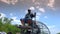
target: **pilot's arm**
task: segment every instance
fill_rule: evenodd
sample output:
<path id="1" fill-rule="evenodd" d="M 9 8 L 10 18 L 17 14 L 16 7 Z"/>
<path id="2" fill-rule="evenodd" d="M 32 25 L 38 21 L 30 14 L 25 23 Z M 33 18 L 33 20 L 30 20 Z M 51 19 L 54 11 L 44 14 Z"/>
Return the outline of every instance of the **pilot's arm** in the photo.
<path id="1" fill-rule="evenodd" d="M 36 13 L 32 14 L 31 13 L 31 18 L 36 17 Z"/>

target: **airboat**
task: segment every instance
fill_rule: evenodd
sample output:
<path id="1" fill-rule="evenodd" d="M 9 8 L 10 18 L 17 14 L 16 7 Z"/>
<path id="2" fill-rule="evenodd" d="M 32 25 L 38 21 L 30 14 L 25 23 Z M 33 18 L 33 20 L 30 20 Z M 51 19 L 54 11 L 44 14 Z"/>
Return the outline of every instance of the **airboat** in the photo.
<path id="1" fill-rule="evenodd" d="M 25 20 L 21 19 L 20 20 L 23 25 L 18 26 L 19 29 L 20 27 L 21 31 L 20 33 L 23 34 L 51 34 L 49 28 L 43 23 L 39 21 L 36 21 L 36 17 L 34 21 L 33 19 L 32 21 L 29 19 L 27 20 L 28 24 L 24 25 L 24 21 Z"/>

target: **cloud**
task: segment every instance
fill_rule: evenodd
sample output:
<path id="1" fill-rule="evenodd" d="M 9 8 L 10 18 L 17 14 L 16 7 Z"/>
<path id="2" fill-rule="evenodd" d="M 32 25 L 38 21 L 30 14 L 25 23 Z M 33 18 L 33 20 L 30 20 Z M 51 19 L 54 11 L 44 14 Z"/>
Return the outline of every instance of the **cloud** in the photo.
<path id="1" fill-rule="evenodd" d="M 25 0 L 21 0 L 19 1 L 23 1 Z"/>
<path id="2" fill-rule="evenodd" d="M 39 20 L 41 15 L 41 13 L 37 12 L 36 16 L 36 20 Z"/>
<path id="3" fill-rule="evenodd" d="M 52 25 L 47 27 L 49 28 L 49 29 L 51 33 L 51 34 L 55 34 L 59 32 L 60 32 L 58 28 L 56 27 L 58 26 Z"/>
<path id="4" fill-rule="evenodd" d="M 4 19 L 5 16 L 6 18 L 6 14 L 2 13 L 0 13 L 0 18 L 2 18 L 2 22 L 5 22 L 3 21 Z"/>
<path id="5" fill-rule="evenodd" d="M 10 16 L 13 16 L 13 13 L 10 13 Z"/>
<path id="6" fill-rule="evenodd" d="M 1 1 L 8 4 L 13 4 L 14 5 L 19 1 L 17 0 L 0 0 Z"/>
<path id="7" fill-rule="evenodd" d="M 32 0 L 33 4 L 35 1 L 36 0 Z"/>
<path id="8" fill-rule="evenodd" d="M 37 11 L 37 16 L 40 16 L 42 14 L 38 12 Z"/>
<path id="9" fill-rule="evenodd" d="M 28 10 L 25 10 L 25 13 L 28 13 Z"/>
<path id="10" fill-rule="evenodd" d="M 36 6 L 37 9 L 41 8 L 39 7 L 41 6 Z"/>
<path id="11" fill-rule="evenodd" d="M 19 22 L 21 21 L 16 19 L 18 18 L 16 17 L 10 17 L 14 20 L 12 21 Z"/>
<path id="12" fill-rule="evenodd" d="M 36 20 L 38 20 L 39 21 L 41 14 L 42 13 L 37 12 L 36 16 Z M 32 19 L 35 20 L 35 18 Z"/>
<path id="13" fill-rule="evenodd" d="M 11 17 L 12 20 L 13 18 L 12 24 L 16 24 L 21 25 L 20 19 L 19 21 L 17 18 L 18 17 Z M 6 14 L 2 13 L 0 13 L 0 18 L 2 18 L 2 23 L 4 19 L 4 17 L 7 17 Z M 11 16 L 14 14 L 10 13 Z"/>
<path id="14" fill-rule="evenodd" d="M 10 17 L 13 19 L 12 24 L 16 24 L 21 25 L 20 19 L 19 21 L 17 18 L 18 17 Z"/>
<path id="15" fill-rule="evenodd" d="M 6 0 L 0 0 L 1 1 L 5 3 L 10 4 L 10 2 Z"/>
<path id="16" fill-rule="evenodd" d="M 39 8 L 39 12 L 40 11 L 44 13 L 45 11 L 45 9 L 43 8 Z"/>
<path id="17" fill-rule="evenodd" d="M 44 16 L 44 18 L 48 19 L 48 16 Z"/>
<path id="18" fill-rule="evenodd" d="M 35 10 L 35 7 L 31 6 L 33 7 L 31 7 L 28 9 Z"/>
<path id="19" fill-rule="evenodd" d="M 10 2 L 14 5 L 19 1 L 17 0 L 13 0 Z"/>
<path id="20" fill-rule="evenodd" d="M 55 0 L 49 0 L 48 4 L 46 5 L 52 8 L 54 8 L 54 6 Z"/>
<path id="21" fill-rule="evenodd" d="M 0 18 L 6 17 L 6 14 L 2 13 L 0 13 Z"/>
<path id="22" fill-rule="evenodd" d="M 40 17 L 38 16 L 36 16 L 36 20 L 39 21 Z M 32 19 L 35 20 L 35 18 Z"/>
<path id="23" fill-rule="evenodd" d="M 56 32 L 55 25 L 51 25 L 53 26 L 48 26 L 48 27 L 50 30 L 51 34 L 56 34 Z"/>
<path id="24" fill-rule="evenodd" d="M 35 2 L 35 5 L 40 5 L 40 3 L 39 2 Z"/>
<path id="25" fill-rule="evenodd" d="M 36 20 L 39 20 L 41 18 L 38 16 L 36 16 Z"/>
<path id="26" fill-rule="evenodd" d="M 51 25 L 53 26 L 48 26 L 48 28 L 55 28 L 55 25 Z"/>

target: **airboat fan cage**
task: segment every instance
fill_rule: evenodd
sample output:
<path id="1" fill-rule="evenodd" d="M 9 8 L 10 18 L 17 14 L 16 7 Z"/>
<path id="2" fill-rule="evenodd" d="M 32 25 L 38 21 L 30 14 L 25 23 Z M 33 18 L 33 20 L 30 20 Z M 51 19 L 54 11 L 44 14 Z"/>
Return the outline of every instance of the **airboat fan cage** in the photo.
<path id="1" fill-rule="evenodd" d="M 41 33 L 39 34 L 50 34 L 49 28 L 43 23 L 38 21 L 36 21 L 36 23 L 40 29 Z"/>

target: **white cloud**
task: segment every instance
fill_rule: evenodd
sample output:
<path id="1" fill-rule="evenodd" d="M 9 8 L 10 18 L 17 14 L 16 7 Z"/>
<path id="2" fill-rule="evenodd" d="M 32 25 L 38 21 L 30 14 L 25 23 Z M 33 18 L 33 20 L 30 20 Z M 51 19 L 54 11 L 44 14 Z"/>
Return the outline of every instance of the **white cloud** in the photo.
<path id="1" fill-rule="evenodd" d="M 19 1 L 23 1 L 25 0 L 21 0 Z"/>
<path id="2" fill-rule="evenodd" d="M 0 18 L 2 18 L 2 22 L 5 22 L 3 21 L 4 19 L 5 16 L 6 18 L 6 14 L 2 13 L 0 13 Z"/>
<path id="3" fill-rule="evenodd" d="M 1 1 L 5 3 L 10 4 L 10 2 L 6 0 L 0 0 Z"/>
<path id="4" fill-rule="evenodd" d="M 35 20 L 35 19 L 39 21 L 40 17 L 39 16 L 35 16 L 37 17 L 32 19 Z"/>
<path id="5" fill-rule="evenodd" d="M 13 23 L 11 24 L 16 24 L 21 25 L 20 19 L 19 21 L 17 18 L 18 17 L 10 17 L 14 20 L 12 21 Z"/>
<path id="6" fill-rule="evenodd" d="M 14 5 L 19 1 L 17 0 L 0 0 L 1 1 L 8 4 L 13 4 Z"/>
<path id="7" fill-rule="evenodd" d="M 10 13 L 10 16 L 13 16 L 13 13 Z"/>
<path id="8" fill-rule="evenodd" d="M 40 3 L 39 2 L 35 2 L 35 5 L 40 5 Z"/>
<path id="9" fill-rule="evenodd" d="M 36 20 L 39 20 L 41 18 L 38 16 L 36 16 Z"/>
<path id="10" fill-rule="evenodd" d="M 47 19 L 48 17 L 49 16 L 45 16 L 43 17 Z"/>
<path id="11" fill-rule="evenodd" d="M 43 8 L 39 8 L 39 12 L 40 11 L 44 13 L 45 11 L 45 9 Z"/>
<path id="12" fill-rule="evenodd" d="M 51 25 L 53 26 L 48 26 L 48 27 L 50 30 L 51 34 L 56 34 L 56 32 L 55 25 Z"/>
<path id="13" fill-rule="evenodd" d="M 51 25 L 53 26 L 47 26 L 50 28 L 55 28 L 55 25 Z"/>
<path id="14" fill-rule="evenodd" d="M 39 7 L 41 6 L 36 6 L 37 9 L 41 8 Z"/>
<path id="15" fill-rule="evenodd" d="M 17 17 L 12 17 L 13 21 L 18 22 L 20 22 L 20 20 L 17 20 Z"/>
<path id="16" fill-rule="evenodd" d="M 34 21 L 36 19 L 38 22 L 40 19 L 40 18 L 37 14 L 36 18 L 33 18 Z"/>
<path id="17" fill-rule="evenodd" d="M 6 15 L 4 13 L 0 13 L 1 14 L 0 17 L 1 18 L 6 17 Z"/>
<path id="18" fill-rule="evenodd" d="M 28 13 L 27 9 L 26 11 L 25 9 L 25 13 Z"/>
<path id="19" fill-rule="evenodd" d="M 13 0 L 10 2 L 14 5 L 19 1 L 17 0 Z"/>
<path id="20" fill-rule="evenodd" d="M 37 11 L 37 15 L 40 16 L 42 14 L 38 12 Z"/>
<path id="21" fill-rule="evenodd" d="M 56 27 L 58 26 L 52 25 L 47 27 L 49 28 L 49 29 L 51 33 L 52 34 L 58 34 L 56 33 L 60 32 L 60 30 Z"/>
<path id="22" fill-rule="evenodd" d="M 52 8 L 54 8 L 54 4 L 55 0 L 49 0 L 49 3 L 46 5 Z"/>
<path id="23" fill-rule="evenodd" d="M 31 7 L 28 9 L 35 10 L 35 7 Z"/>
<path id="24" fill-rule="evenodd" d="M 32 0 L 33 4 L 35 1 L 36 0 Z"/>
<path id="25" fill-rule="evenodd" d="M 39 21 L 41 14 L 42 13 L 37 12 L 36 16 L 36 20 L 38 20 Z"/>

